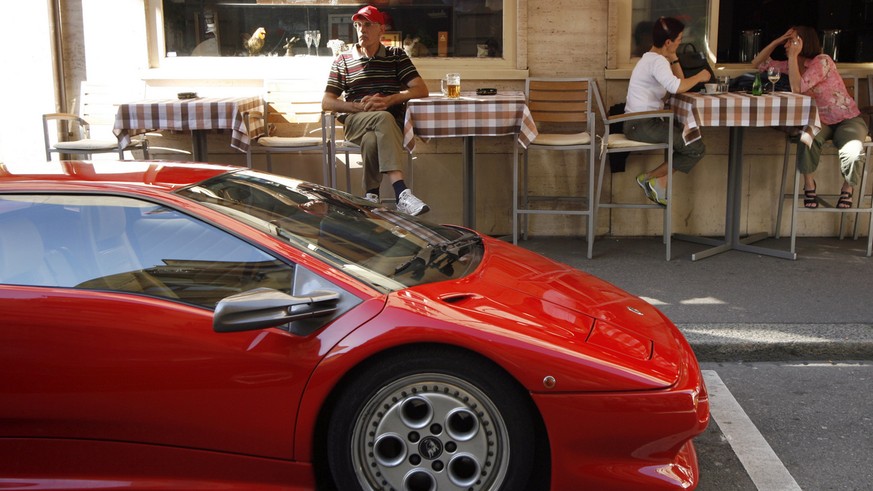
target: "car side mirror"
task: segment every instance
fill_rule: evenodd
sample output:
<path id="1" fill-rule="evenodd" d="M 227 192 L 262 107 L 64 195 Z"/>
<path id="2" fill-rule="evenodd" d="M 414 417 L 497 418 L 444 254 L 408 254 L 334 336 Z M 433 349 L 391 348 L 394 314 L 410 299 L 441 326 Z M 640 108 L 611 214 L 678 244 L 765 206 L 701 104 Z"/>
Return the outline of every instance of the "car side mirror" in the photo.
<path id="1" fill-rule="evenodd" d="M 240 332 L 278 326 L 299 320 L 332 315 L 336 310 L 340 296 L 338 292 L 322 290 L 314 291 L 304 296 L 292 296 L 270 288 L 259 288 L 229 296 L 218 302 L 213 317 L 213 329 L 217 332 Z"/>

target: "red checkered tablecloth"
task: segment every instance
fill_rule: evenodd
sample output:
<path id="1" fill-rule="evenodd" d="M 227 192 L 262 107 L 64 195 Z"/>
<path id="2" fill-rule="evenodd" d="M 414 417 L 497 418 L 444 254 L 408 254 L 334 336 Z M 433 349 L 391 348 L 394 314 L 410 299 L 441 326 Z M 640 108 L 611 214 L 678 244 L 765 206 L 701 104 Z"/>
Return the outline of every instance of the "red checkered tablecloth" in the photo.
<path id="1" fill-rule="evenodd" d="M 119 105 L 113 131 L 122 146 L 128 145 L 132 136 L 156 130 L 174 130 L 179 131 L 221 129 L 232 129 L 231 146 L 244 152 L 248 149 L 252 137 L 263 133 L 263 121 L 259 118 L 252 119 L 253 127 L 246 131 L 243 119 L 243 112 L 251 110 L 263 111 L 263 102 L 260 96 L 247 96 L 245 97 L 227 97 L 223 98 L 205 97 L 190 99 L 179 99 L 144 101 Z"/>
<path id="2" fill-rule="evenodd" d="M 410 100 L 407 105 L 403 135 L 404 146 L 411 152 L 414 148 L 415 142 L 414 135 L 423 138 L 518 135 L 518 141 L 525 149 L 537 134 L 537 129 L 521 91 L 500 92 L 493 96 L 478 96 L 474 93 L 463 93 L 460 99 L 451 99 L 441 96 L 430 96 L 426 98 Z"/>
<path id="3" fill-rule="evenodd" d="M 673 95 L 669 102 L 678 121 L 684 125 L 683 138 L 688 143 L 700 139 L 700 126 L 729 126 L 760 127 L 775 126 L 802 127 L 801 141 L 809 146 L 821 127 L 817 109 L 811 97 L 789 92 L 778 92 L 755 97 L 745 93 L 731 93 L 716 95 L 708 95 L 693 93 L 684 93 Z"/>

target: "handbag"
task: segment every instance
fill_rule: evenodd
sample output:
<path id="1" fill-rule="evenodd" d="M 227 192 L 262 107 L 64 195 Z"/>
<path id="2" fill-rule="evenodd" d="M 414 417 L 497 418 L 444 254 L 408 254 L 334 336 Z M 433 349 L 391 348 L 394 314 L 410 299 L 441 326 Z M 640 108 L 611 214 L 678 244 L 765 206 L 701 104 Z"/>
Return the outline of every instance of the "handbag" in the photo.
<path id="1" fill-rule="evenodd" d="M 711 76 L 711 80 L 715 80 L 715 75 L 706 58 L 704 53 L 697 50 L 693 43 L 684 43 L 678 48 L 676 53 L 685 78 L 691 77 L 703 70 L 707 70 Z M 697 83 L 689 92 L 702 90 L 704 87 L 704 83 Z"/>

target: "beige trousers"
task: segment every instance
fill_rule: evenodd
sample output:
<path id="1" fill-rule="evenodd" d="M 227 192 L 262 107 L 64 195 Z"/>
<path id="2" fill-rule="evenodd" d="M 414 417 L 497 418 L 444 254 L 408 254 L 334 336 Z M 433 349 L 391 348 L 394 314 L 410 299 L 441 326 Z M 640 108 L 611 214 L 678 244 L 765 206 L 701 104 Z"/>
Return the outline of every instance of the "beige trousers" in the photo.
<path id="1" fill-rule="evenodd" d="M 386 111 L 374 111 L 349 114 L 344 123 L 345 138 L 350 142 L 359 145 L 361 149 L 364 171 L 363 179 L 364 191 L 380 187 L 383 173 L 391 171 L 401 171 L 408 155 L 402 144 L 402 134 L 393 115 Z"/>

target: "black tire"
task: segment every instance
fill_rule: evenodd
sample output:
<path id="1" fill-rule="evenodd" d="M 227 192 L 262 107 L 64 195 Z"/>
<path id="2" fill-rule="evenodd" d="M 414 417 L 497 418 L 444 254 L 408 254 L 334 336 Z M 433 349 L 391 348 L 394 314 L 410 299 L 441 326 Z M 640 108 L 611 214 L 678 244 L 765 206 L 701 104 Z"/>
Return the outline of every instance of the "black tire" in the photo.
<path id="1" fill-rule="evenodd" d="M 488 361 L 454 349 L 433 348 L 393 354 L 357 372 L 344 386 L 330 417 L 326 444 L 329 467 L 338 490 L 462 490 L 471 491 L 500 490 L 504 491 L 525 490 L 535 461 L 535 424 L 531 412 L 531 404 L 523 389 L 501 369 Z"/>

